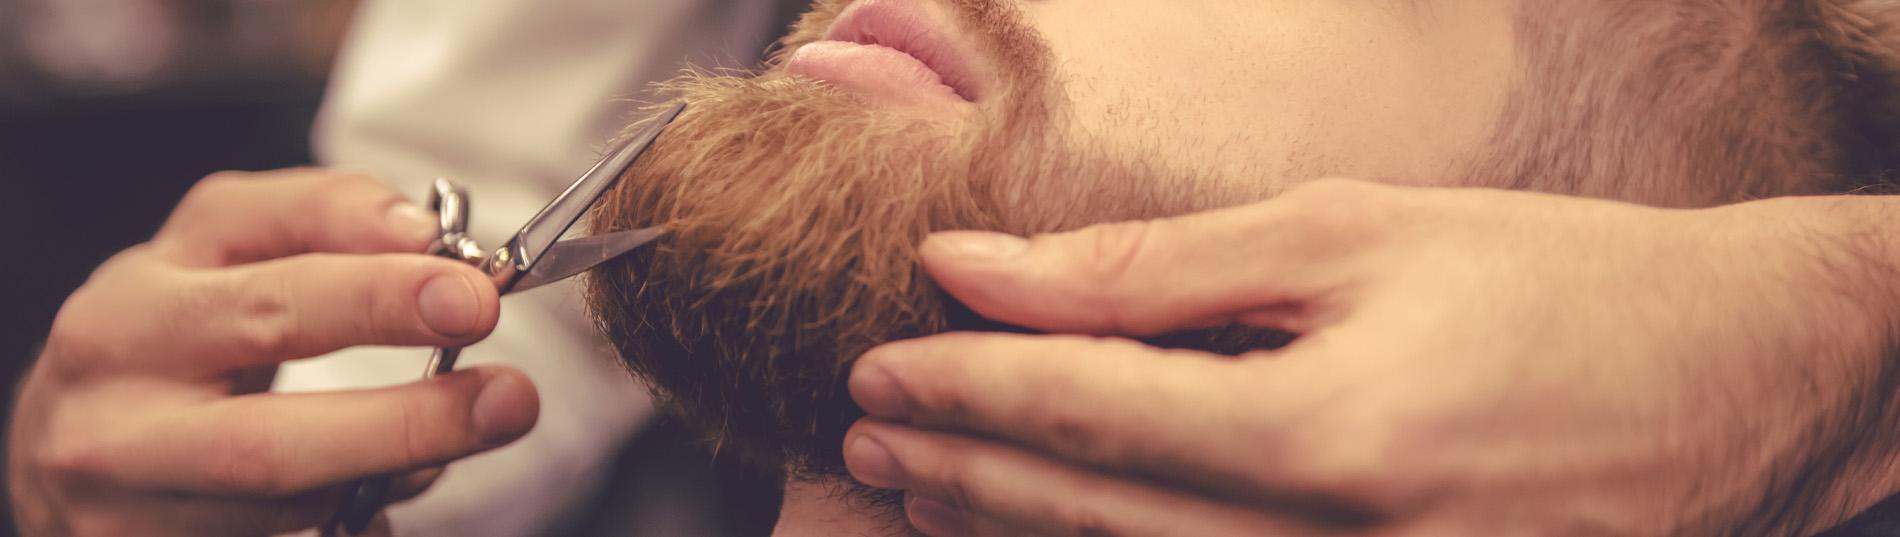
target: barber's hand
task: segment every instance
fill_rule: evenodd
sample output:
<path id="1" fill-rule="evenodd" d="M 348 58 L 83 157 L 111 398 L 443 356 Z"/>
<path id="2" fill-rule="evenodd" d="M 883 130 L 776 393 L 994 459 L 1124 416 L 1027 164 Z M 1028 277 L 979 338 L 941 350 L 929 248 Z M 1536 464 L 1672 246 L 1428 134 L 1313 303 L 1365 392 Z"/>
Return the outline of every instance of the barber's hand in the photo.
<path id="1" fill-rule="evenodd" d="M 1773 200 L 1705 210 L 1670 210 L 1518 192 L 1409 188 L 1326 180 L 1259 204 L 1159 221 L 1101 226 L 1028 240 L 966 232 L 933 235 L 922 247 L 927 269 L 949 292 L 986 317 L 1055 333 L 1135 337 L 1233 323 L 1285 329 L 1300 336 L 1290 347 L 1233 358 L 1152 348 L 1125 339 L 1066 335 L 950 334 L 884 345 L 865 355 L 852 371 L 850 393 L 872 417 L 857 423 L 844 444 L 849 469 L 863 483 L 908 491 L 911 519 L 928 534 L 946 537 L 998 526 L 1053 536 L 1471 535 L 1805 535 L 1827 528 L 1894 491 L 1898 364 L 1893 363 L 1896 271 L 1872 272 L 1880 229 L 1843 229 L 1824 216 L 1847 197 Z"/>
<path id="2" fill-rule="evenodd" d="M 491 331 L 499 310 L 496 289 L 470 266 L 412 253 L 422 251 L 434 235 L 433 217 L 373 179 L 321 170 L 218 174 L 196 185 L 152 240 L 121 253 L 100 267 L 61 308 L 42 354 L 24 382 L 10 425 L 8 483 L 18 522 L 27 536 L 256 536 L 314 527 L 336 510 L 343 482 L 386 472 L 407 473 L 407 493 L 419 492 L 436 473 L 431 467 L 509 442 L 529 430 L 538 416 L 538 397 L 524 374 L 504 368 L 471 368 L 412 385 L 350 392 L 294 395 L 260 393 L 276 364 L 357 345 L 438 345 L 471 343 Z"/>

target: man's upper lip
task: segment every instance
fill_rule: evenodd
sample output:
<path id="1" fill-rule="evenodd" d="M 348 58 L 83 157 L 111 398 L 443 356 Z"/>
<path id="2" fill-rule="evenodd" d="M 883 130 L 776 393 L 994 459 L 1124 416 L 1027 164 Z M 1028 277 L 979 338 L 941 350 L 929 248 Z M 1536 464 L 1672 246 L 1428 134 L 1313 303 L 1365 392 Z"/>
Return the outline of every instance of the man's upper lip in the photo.
<path id="1" fill-rule="evenodd" d="M 844 10 L 827 31 L 826 39 L 887 47 L 912 56 L 942 77 L 945 84 L 966 100 L 977 101 L 983 94 L 971 63 L 972 56 L 963 44 L 945 30 L 953 26 L 944 21 L 941 10 L 931 9 L 926 0 L 860 0 Z"/>

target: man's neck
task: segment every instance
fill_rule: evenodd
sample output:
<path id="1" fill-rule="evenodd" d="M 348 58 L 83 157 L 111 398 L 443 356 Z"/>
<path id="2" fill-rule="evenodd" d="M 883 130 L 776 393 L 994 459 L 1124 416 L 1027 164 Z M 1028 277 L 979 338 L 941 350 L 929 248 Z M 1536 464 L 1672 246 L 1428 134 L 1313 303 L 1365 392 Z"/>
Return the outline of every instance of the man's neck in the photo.
<path id="1" fill-rule="evenodd" d="M 835 488 L 822 483 L 808 481 L 788 480 L 784 490 L 782 507 L 773 537 L 886 537 L 907 535 L 907 525 L 890 520 L 890 515 L 881 508 L 850 501 L 836 493 Z"/>

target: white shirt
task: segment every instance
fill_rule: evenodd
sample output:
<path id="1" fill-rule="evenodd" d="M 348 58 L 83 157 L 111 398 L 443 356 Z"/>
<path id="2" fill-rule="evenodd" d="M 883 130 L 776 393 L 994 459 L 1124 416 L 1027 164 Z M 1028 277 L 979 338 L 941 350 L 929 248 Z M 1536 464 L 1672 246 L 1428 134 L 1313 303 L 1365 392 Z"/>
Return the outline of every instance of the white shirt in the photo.
<path id="1" fill-rule="evenodd" d="M 629 120 L 647 82 L 669 78 L 687 63 L 709 67 L 747 67 L 778 30 L 774 0 L 386 0 L 363 2 L 336 68 L 315 134 L 317 157 L 326 165 L 369 172 L 420 200 L 432 178 L 449 177 L 471 188 L 473 234 L 487 247 L 494 247 L 597 159 L 601 147 Z M 584 318 L 571 281 L 504 298 L 499 326 L 491 337 L 463 352 L 461 365 L 504 363 L 522 369 L 538 386 L 542 402 L 539 424 L 527 437 L 507 447 L 455 463 L 436 486 L 418 500 L 390 509 L 392 525 L 400 535 L 515 536 L 542 534 L 597 491 L 607 463 L 654 410 L 644 390 L 621 367 Z M 419 348 L 361 348 L 286 365 L 279 373 L 277 391 L 303 391 L 387 385 L 417 380 L 430 350 Z"/>

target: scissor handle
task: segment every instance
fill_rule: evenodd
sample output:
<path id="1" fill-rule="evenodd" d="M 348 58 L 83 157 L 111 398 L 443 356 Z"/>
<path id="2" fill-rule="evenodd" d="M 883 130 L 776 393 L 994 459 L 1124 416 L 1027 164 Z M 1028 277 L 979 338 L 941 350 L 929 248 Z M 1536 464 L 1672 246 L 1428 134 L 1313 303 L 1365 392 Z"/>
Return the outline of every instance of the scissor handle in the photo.
<path id="1" fill-rule="evenodd" d="M 430 254 L 466 262 L 479 267 L 484 266 L 489 257 L 467 233 L 470 210 L 470 197 L 466 188 L 445 178 L 438 178 L 433 183 L 428 198 L 429 205 L 439 214 L 439 237 L 429 248 Z M 353 482 L 347 490 L 336 514 L 323 528 L 323 533 L 330 534 L 340 527 L 346 534 L 355 535 L 364 532 L 372 520 L 385 506 L 393 476 L 384 474 Z M 459 355 L 461 347 L 438 347 L 432 355 L 422 377 L 427 379 L 452 371 Z"/>
<path id="2" fill-rule="evenodd" d="M 442 234 L 457 233 L 466 234 L 470 217 L 469 195 L 466 188 L 446 178 L 437 178 L 432 183 L 432 187 L 428 195 L 428 205 L 439 214 L 439 224 Z"/>
<path id="3" fill-rule="evenodd" d="M 479 266 L 487 255 L 468 234 L 469 221 L 471 212 L 470 196 L 466 188 L 446 178 L 438 178 L 433 182 L 427 202 L 438 215 L 438 236 L 428 249 L 429 254 L 467 262 Z"/>

